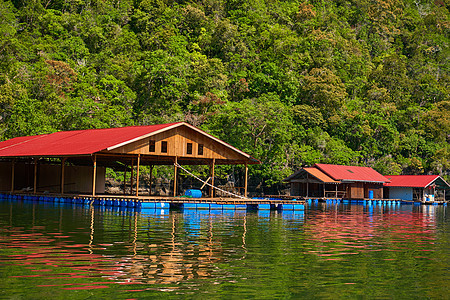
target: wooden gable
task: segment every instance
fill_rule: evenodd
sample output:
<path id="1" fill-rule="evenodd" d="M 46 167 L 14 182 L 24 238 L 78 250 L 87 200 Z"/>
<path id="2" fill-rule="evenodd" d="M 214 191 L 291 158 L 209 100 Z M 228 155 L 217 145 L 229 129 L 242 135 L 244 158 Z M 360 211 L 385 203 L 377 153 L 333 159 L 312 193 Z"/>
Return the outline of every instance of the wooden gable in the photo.
<path id="1" fill-rule="evenodd" d="M 241 152 L 236 149 L 212 137 L 207 134 L 193 129 L 185 125 L 183 125 L 150 135 L 130 143 L 104 152 L 118 154 L 131 154 L 135 155 L 139 154 L 144 156 L 175 157 L 190 159 L 215 159 L 219 161 L 239 161 L 243 162 L 250 159 Z"/>

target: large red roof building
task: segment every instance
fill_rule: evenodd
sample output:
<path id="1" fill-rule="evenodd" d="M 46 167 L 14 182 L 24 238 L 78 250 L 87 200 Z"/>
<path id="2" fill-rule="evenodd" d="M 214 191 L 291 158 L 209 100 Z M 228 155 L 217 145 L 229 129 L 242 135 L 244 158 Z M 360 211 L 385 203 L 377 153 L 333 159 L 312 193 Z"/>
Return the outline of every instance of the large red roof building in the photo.
<path id="1" fill-rule="evenodd" d="M 109 167 L 126 172 L 135 170 L 139 178 L 139 166 L 146 165 L 152 167 L 156 165 L 169 165 L 174 166 L 176 174 L 177 166 L 184 165 L 210 165 L 212 172 L 211 178 L 214 178 L 214 165 L 244 164 L 247 171 L 247 164 L 256 164 L 261 163 L 249 155 L 211 135 L 193 126 L 183 122 L 156 125 L 57 132 L 53 133 L 34 136 L 18 137 L 0 143 L 0 191 L 16 191 L 24 190 L 36 192 L 83 193 L 101 193 L 105 191 L 105 169 Z M 176 175 L 175 174 L 173 186 L 173 196 L 178 195 Z M 139 180 L 136 180 L 136 196 L 139 189 Z M 131 179 L 130 186 L 131 194 L 133 183 Z"/>

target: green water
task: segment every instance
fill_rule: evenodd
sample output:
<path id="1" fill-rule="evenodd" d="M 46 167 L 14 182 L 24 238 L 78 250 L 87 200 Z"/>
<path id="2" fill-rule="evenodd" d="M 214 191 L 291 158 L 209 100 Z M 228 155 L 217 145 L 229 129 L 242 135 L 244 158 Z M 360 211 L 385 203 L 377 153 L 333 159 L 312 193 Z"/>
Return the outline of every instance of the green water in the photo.
<path id="1" fill-rule="evenodd" d="M 243 211 L 215 212 L 188 210 L 131 212 L 92 207 L 1 200 L 0 208 L 0 299 L 140 299 L 151 298 L 246 299 L 250 298 L 267 299 L 449 299 L 450 267 L 448 207 L 439 206 L 407 206 L 318 205 L 303 212 L 247 212 Z"/>

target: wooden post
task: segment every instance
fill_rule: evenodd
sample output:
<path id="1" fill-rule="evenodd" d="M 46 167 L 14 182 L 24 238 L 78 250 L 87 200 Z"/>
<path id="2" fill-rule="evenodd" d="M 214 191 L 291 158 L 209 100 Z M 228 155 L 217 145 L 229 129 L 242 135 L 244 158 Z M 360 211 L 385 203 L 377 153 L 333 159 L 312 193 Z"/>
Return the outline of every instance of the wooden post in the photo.
<path id="1" fill-rule="evenodd" d="M 139 194 L 139 176 L 140 160 L 140 154 L 138 154 L 137 163 L 136 180 L 136 195 L 138 198 Z"/>
<path id="2" fill-rule="evenodd" d="M 38 158 L 35 158 L 34 161 L 34 184 L 33 193 L 36 194 L 37 190 L 37 183 L 38 167 Z"/>
<path id="3" fill-rule="evenodd" d="M 130 195 L 134 194 L 133 193 L 133 184 L 134 168 L 134 161 L 132 158 L 131 163 L 131 170 L 130 185 Z"/>
<path id="4" fill-rule="evenodd" d="M 336 189 L 335 187 L 336 193 L 336 199 L 338 196 L 338 186 L 336 183 Z"/>
<path id="5" fill-rule="evenodd" d="M 212 159 L 211 172 L 211 184 L 210 197 L 213 198 L 214 198 L 214 184 L 215 168 L 215 158 Z"/>
<path id="6" fill-rule="evenodd" d="M 94 153 L 93 158 L 93 181 L 92 196 L 95 196 L 96 188 L 96 179 L 97 165 L 96 156 Z"/>
<path id="7" fill-rule="evenodd" d="M 150 186 L 149 191 L 149 196 L 153 195 L 152 194 L 152 188 L 153 172 L 153 165 L 151 165 L 150 168 L 150 178 L 149 182 L 150 180 L 149 184 Z"/>
<path id="8" fill-rule="evenodd" d="M 126 195 L 126 177 L 127 171 L 126 173 L 127 169 L 127 166 L 125 165 L 124 173 L 123 186 L 124 186 L 123 189 L 123 195 Z"/>
<path id="9" fill-rule="evenodd" d="M 173 197 L 176 197 L 177 193 L 177 172 L 178 168 L 177 166 L 178 162 L 177 160 L 177 156 L 175 156 L 174 174 L 174 178 L 173 191 Z"/>
<path id="10" fill-rule="evenodd" d="M 247 197 L 248 191 L 248 165 L 246 162 L 245 166 L 245 170 L 244 187 L 244 197 L 248 198 Z"/>
<path id="11" fill-rule="evenodd" d="M 61 194 L 64 194 L 64 190 L 65 174 L 65 166 L 66 158 L 62 158 L 61 165 L 61 186 L 60 190 Z"/>
<path id="12" fill-rule="evenodd" d="M 13 159 L 11 163 L 11 194 L 14 190 L 14 185 L 15 169 L 15 159 Z"/>
<path id="13" fill-rule="evenodd" d="M 309 197 L 309 182 L 308 178 L 309 180 L 308 174 L 306 174 L 306 178 L 307 176 L 306 181 L 306 197 Z"/>

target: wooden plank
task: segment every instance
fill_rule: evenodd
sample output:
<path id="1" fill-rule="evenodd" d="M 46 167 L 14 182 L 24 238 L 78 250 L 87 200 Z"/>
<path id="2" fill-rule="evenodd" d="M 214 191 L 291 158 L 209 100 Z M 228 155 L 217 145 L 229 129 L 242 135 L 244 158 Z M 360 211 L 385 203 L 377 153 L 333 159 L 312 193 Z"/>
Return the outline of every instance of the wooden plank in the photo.
<path id="1" fill-rule="evenodd" d="M 216 158 L 217 159 L 247 160 L 247 158 L 214 140 L 191 129 L 186 127 L 178 127 L 155 135 L 109 151 L 109 153 L 131 154 L 154 155 L 158 155 L 167 157 L 171 157 L 175 156 L 208 159 Z M 168 145 L 167 153 L 161 152 L 161 141 L 166 141 Z M 155 141 L 155 152 L 149 152 L 149 141 L 150 139 Z M 187 143 L 193 143 L 193 149 L 192 154 L 186 154 Z M 198 144 L 204 144 L 204 151 L 203 155 L 198 155 Z"/>
<path id="2" fill-rule="evenodd" d="M 200 189 L 201 190 L 206 186 L 208 182 L 211 178 L 210 176 L 203 184 Z"/>

